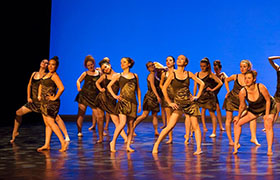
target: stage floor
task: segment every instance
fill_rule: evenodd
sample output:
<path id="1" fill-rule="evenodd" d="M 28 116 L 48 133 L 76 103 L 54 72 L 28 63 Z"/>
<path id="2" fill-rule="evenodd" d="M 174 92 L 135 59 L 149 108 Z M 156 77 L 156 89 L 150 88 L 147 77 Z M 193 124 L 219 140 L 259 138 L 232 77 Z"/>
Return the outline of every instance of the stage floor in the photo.
<path id="1" fill-rule="evenodd" d="M 271 158 L 266 155 L 267 146 L 265 133 L 261 131 L 264 125 L 258 122 L 257 136 L 261 146 L 257 147 L 253 144 L 249 142 L 250 138 L 250 134 L 249 125 L 244 125 L 240 141 L 241 147 L 238 155 L 232 155 L 233 146 L 228 146 L 228 141 L 225 132 L 217 131 L 217 138 L 209 138 L 211 131 L 211 123 L 207 123 L 208 132 L 203 133 L 202 146 L 204 154 L 197 156 L 192 155 L 195 149 L 194 139 L 192 137 L 190 145 L 184 145 L 184 137 L 185 131 L 183 123 L 178 123 L 174 130 L 174 140 L 173 144 L 168 145 L 163 142 L 160 147 L 158 155 L 153 155 L 151 152 L 155 139 L 152 123 L 143 123 L 138 126 L 136 130 L 137 135 L 132 146 L 136 151 L 132 153 L 126 153 L 123 139 L 119 137 L 116 148 L 117 153 L 110 153 L 109 148 L 109 143 L 114 131 L 114 125 L 110 123 L 108 135 L 102 144 L 96 144 L 97 138 L 97 132 L 87 130 L 91 122 L 84 122 L 83 131 L 84 136 L 81 138 L 77 138 L 77 131 L 75 122 L 65 122 L 71 139 L 68 152 L 59 153 L 60 143 L 54 134 L 51 143 L 51 151 L 36 152 L 36 149 L 44 144 L 44 128 L 43 124 L 33 125 L 23 125 L 20 129 L 20 134 L 13 145 L 9 143 L 12 127 L 4 127 L 0 129 L 0 179 L 91 179 L 180 179 L 279 179 L 280 175 L 280 124 L 274 124 L 275 135 L 273 148 L 274 154 Z"/>

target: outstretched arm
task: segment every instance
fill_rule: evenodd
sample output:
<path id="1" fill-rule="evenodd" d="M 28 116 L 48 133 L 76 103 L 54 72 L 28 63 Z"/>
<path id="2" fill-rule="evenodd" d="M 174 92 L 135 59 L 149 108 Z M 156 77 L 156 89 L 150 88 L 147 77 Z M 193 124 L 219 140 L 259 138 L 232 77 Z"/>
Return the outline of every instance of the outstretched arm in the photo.
<path id="1" fill-rule="evenodd" d="M 274 60 L 279 59 L 280 59 L 280 56 L 270 56 L 268 59 L 272 67 L 277 71 L 279 70 L 279 65 L 274 62 Z"/>

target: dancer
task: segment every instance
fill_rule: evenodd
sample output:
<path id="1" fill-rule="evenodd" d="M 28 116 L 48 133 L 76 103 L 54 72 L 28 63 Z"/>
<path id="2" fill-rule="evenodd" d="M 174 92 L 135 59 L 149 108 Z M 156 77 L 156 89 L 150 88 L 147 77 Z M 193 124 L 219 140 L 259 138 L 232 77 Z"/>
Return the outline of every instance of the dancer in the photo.
<path id="1" fill-rule="evenodd" d="M 223 106 L 223 109 L 226 109 L 226 120 L 225 124 L 226 128 L 226 132 L 229 140 L 229 145 L 234 145 L 234 144 L 231 133 L 231 122 L 233 118 L 233 111 L 238 111 L 240 103 L 238 95 L 240 91 L 245 85 L 244 79 L 245 75 L 245 73 L 249 70 L 251 70 L 252 66 L 251 62 L 248 60 L 242 60 L 240 63 L 240 68 L 241 74 L 235 74 L 225 79 L 225 86 L 227 90 L 227 94 L 226 94 Z M 256 120 L 252 120 L 254 121 L 250 121 L 251 139 L 250 141 L 258 146 L 259 144 L 256 137 L 256 127 L 257 125 Z M 230 92 L 229 88 L 229 84 L 228 83 L 233 80 L 234 80 L 234 86 L 232 90 Z"/>
<path id="2" fill-rule="evenodd" d="M 96 82 L 96 86 L 99 90 L 100 91 L 96 99 L 96 104 L 98 104 L 98 107 L 104 111 L 106 111 L 106 115 L 109 115 L 109 119 L 111 117 L 112 120 L 116 127 L 117 127 L 120 122 L 119 121 L 118 115 L 115 111 L 116 101 L 108 91 L 107 86 L 110 82 L 112 79 L 112 77 L 117 73 L 112 69 L 111 65 L 108 60 L 104 58 L 103 60 L 99 62 L 99 64 L 103 74 L 102 75 Z M 120 84 L 116 83 L 112 86 L 112 90 L 113 90 L 115 94 L 117 94 L 119 90 L 119 85 Z M 122 136 L 125 142 L 127 142 L 127 136 L 124 131 L 121 131 L 120 135 Z"/>
<path id="3" fill-rule="evenodd" d="M 95 69 L 95 62 L 94 58 L 90 55 L 87 55 L 84 61 L 84 65 L 88 70 L 88 71 L 83 72 L 77 81 L 77 88 L 79 92 L 75 100 L 79 103 L 78 106 L 78 116 L 77 120 L 78 136 L 81 137 L 83 136 L 82 131 L 82 127 L 83 121 L 87 106 L 89 106 L 92 110 L 92 115 L 93 127 L 94 125 L 97 117 L 99 140 L 96 142 L 99 143 L 103 142 L 103 136 L 104 116 L 104 112 L 98 108 L 97 104 L 96 103 L 96 96 L 98 95 L 99 91 L 97 87 L 96 86 L 96 82 L 100 77 L 100 72 Z M 81 82 L 84 81 L 84 85 L 81 89 Z"/>
<path id="4" fill-rule="evenodd" d="M 202 80 L 205 84 L 204 88 L 201 95 L 197 101 L 200 108 L 201 107 L 202 108 L 201 113 L 201 117 L 204 130 L 204 131 L 208 131 L 207 130 L 205 122 L 205 115 L 206 109 L 208 109 L 212 122 L 213 128 L 212 133 L 209 137 L 213 138 L 216 137 L 216 133 L 217 121 L 215 114 L 216 106 L 217 103 L 215 94 L 214 92 L 223 85 L 222 81 L 215 75 L 212 73 L 209 59 L 205 56 L 200 62 L 201 71 L 196 73 L 195 75 Z M 196 94 L 197 88 L 197 84 L 195 81 L 194 86 L 194 94 Z"/>
<path id="5" fill-rule="evenodd" d="M 225 72 L 221 72 L 222 66 L 220 60 L 215 60 L 213 64 L 214 66 L 215 75 L 222 81 L 223 84 L 225 80 L 228 77 Z M 217 118 L 219 123 L 220 129 L 220 131 L 225 131 L 225 130 L 222 123 L 222 116 L 220 107 L 218 98 L 218 94 L 222 86 L 221 87 L 215 90 L 214 93 L 216 97 L 216 106 Z"/>
<path id="6" fill-rule="evenodd" d="M 128 137 L 126 149 L 127 151 L 132 152 L 134 151 L 130 146 L 133 133 L 133 121 L 137 115 L 137 104 L 136 95 L 137 93 L 138 105 L 138 113 L 142 112 L 141 111 L 141 93 L 139 85 L 138 76 L 137 74 L 130 72 L 130 70 L 134 64 L 134 60 L 128 57 L 121 58 L 121 67 L 124 71 L 113 76 L 113 78 L 107 87 L 108 90 L 114 98 L 118 100 L 116 107 L 116 112 L 119 115 L 120 123 L 115 129 L 112 141 L 110 143 L 110 148 L 111 152 L 116 152 L 115 145 L 120 132 L 124 129 L 126 122 L 128 122 Z M 120 94 L 118 95 L 114 93 L 112 87 L 115 83 L 119 83 L 120 89 Z"/>
<path id="7" fill-rule="evenodd" d="M 168 56 L 166 59 L 166 65 L 168 69 L 165 73 L 162 73 L 160 83 L 160 88 L 163 89 L 163 86 L 167 79 L 169 75 L 173 74 L 175 65 L 175 58 L 172 56 Z M 168 124 L 170 120 L 171 112 L 172 114 L 172 109 L 168 104 L 165 98 L 163 96 L 161 105 L 163 113 L 165 113 L 166 120 L 166 124 Z M 172 103 L 174 100 L 174 93 L 171 85 L 170 84 L 167 88 L 167 93 L 170 100 Z M 167 142 L 165 143 L 170 144 L 173 142 L 172 131 L 172 129 L 169 134 L 168 133 L 169 138 Z M 163 115 L 162 118 L 164 118 Z"/>
<path id="8" fill-rule="evenodd" d="M 279 59 L 280 59 L 280 56 L 272 56 L 268 58 L 269 61 L 272 67 L 276 70 L 277 74 L 277 87 L 274 97 L 276 102 L 277 110 L 275 117 L 273 122 L 275 123 L 277 120 L 279 116 L 280 106 L 280 70 L 279 65 L 274 62 L 274 60 Z"/>
<path id="9" fill-rule="evenodd" d="M 38 93 L 38 100 L 41 101 L 41 107 L 40 107 L 43 117 L 46 128 L 45 129 L 45 139 L 46 137 L 45 143 L 42 147 L 37 149 L 37 151 L 41 151 L 43 150 L 50 149 L 50 142 L 52 131 L 56 134 L 59 139 L 61 146 L 60 152 L 63 152 L 67 150 L 68 142 L 64 140 L 63 136 L 59 128 L 55 123 L 55 119 L 58 113 L 60 105 L 60 99 L 59 99 L 64 90 L 64 87 L 56 71 L 58 67 L 59 63 L 58 58 L 59 57 L 55 56 L 49 61 L 48 68 L 49 72 L 41 79 L 41 82 L 39 86 Z"/>
<path id="10" fill-rule="evenodd" d="M 272 150 L 273 138 L 274 133 L 273 132 L 273 122 L 276 111 L 276 104 L 274 100 L 270 95 L 267 89 L 264 85 L 260 83 L 256 83 L 257 72 L 253 71 L 247 71 L 245 74 L 245 87 L 241 89 L 239 94 L 240 104 L 238 114 L 238 116 L 234 118 L 234 150 L 233 155 L 238 153 L 240 135 L 241 133 L 242 125 L 256 119 L 262 115 L 264 119 L 264 124 L 266 131 L 267 142 L 268 146 L 267 155 L 269 156 L 273 154 Z M 246 109 L 246 104 L 245 99 L 249 105 L 246 112 L 244 112 Z"/>
<path id="11" fill-rule="evenodd" d="M 194 155 L 202 154 L 201 143 L 201 133 L 197 118 L 200 114 L 199 110 L 199 106 L 193 101 L 198 99 L 200 96 L 204 87 L 204 83 L 192 73 L 188 71 L 185 71 L 185 67 L 187 66 L 188 62 L 188 58 L 183 55 L 179 55 L 177 59 L 177 63 L 178 69 L 174 73 L 169 75 L 164 85 L 162 90 L 164 95 L 165 100 L 167 101 L 170 107 L 174 110 L 171 115 L 169 122 L 166 127 L 161 132 L 158 138 L 153 147 L 152 153 L 158 153 L 158 148 L 160 143 L 164 138 L 175 126 L 179 117 L 184 113 L 188 121 L 190 121 L 192 125 L 195 132 L 195 136 L 197 147 L 196 152 L 195 150 Z M 189 83 L 190 77 L 201 86 L 197 95 L 198 96 L 192 96 L 189 90 Z M 170 100 L 167 92 L 167 88 L 170 83 L 174 91 L 174 103 Z"/>
<path id="12" fill-rule="evenodd" d="M 38 72 L 33 72 L 30 78 L 27 88 L 27 103 L 21 107 L 21 108 L 16 111 L 16 117 L 14 121 L 14 126 L 12 135 L 12 139 L 10 141 L 12 144 L 15 140 L 16 136 L 20 135 L 19 134 L 18 130 L 20 125 L 22 121 L 22 116 L 28 113 L 32 112 L 41 113 L 40 107 L 41 105 L 40 101 L 38 99 L 38 90 L 40 83 L 41 77 L 45 76 L 48 64 L 48 59 L 43 59 L 40 64 L 40 68 Z M 65 141 L 70 141 L 70 139 L 65 125 L 63 121 L 59 115 L 57 115 L 55 120 L 59 127 L 63 132 L 65 136 Z"/>
<path id="13" fill-rule="evenodd" d="M 152 121 L 155 133 L 154 132 L 155 136 L 158 136 L 159 135 L 158 130 L 158 121 L 157 114 L 160 110 L 160 107 L 161 99 L 159 95 L 159 91 L 160 91 L 159 87 L 159 83 L 160 81 L 156 78 L 155 69 L 155 64 L 152 62 L 150 61 L 146 63 L 146 66 L 149 72 L 150 72 L 147 78 L 147 82 L 148 88 L 147 92 L 144 97 L 143 106 L 143 114 L 138 117 L 137 118 L 133 125 L 133 132 L 139 123 L 146 119 L 149 114 L 150 110 L 152 113 Z"/>

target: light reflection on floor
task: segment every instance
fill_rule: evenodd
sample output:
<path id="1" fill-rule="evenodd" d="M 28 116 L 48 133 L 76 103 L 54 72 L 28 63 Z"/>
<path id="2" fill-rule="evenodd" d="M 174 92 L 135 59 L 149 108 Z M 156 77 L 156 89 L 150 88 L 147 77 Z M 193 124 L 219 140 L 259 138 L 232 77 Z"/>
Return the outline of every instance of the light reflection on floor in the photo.
<path id="1" fill-rule="evenodd" d="M 112 136 L 114 129 L 114 125 L 110 123 L 108 135 L 103 144 L 96 144 L 97 138 L 96 132 L 88 131 L 89 122 L 85 122 L 83 132 L 84 136 L 78 139 L 75 122 L 65 122 L 70 135 L 71 141 L 68 151 L 63 153 L 57 152 L 60 147 L 59 142 L 56 136 L 52 137 L 51 150 L 39 153 L 35 150 L 40 146 L 44 144 L 44 125 L 24 125 L 20 130 L 20 134 L 13 145 L 9 143 L 11 127 L 4 127 L 0 129 L 0 177 L 6 179 L 97 179 L 186 179 L 277 179 L 280 175 L 280 124 L 274 125 L 275 135 L 273 150 L 274 154 L 271 158 L 266 155 L 267 146 L 265 134 L 262 130 L 264 124 L 258 123 L 257 136 L 261 146 L 257 147 L 249 142 L 250 138 L 250 133 L 249 126 L 245 125 L 243 129 L 240 141 L 241 145 L 238 155 L 232 155 L 233 147 L 228 146 L 228 141 L 225 132 L 217 131 L 217 138 L 209 138 L 211 131 L 211 123 L 207 123 L 208 132 L 203 133 L 202 145 L 204 153 L 198 157 L 192 155 L 195 149 L 194 138 L 191 139 L 191 145 L 184 146 L 184 135 L 185 131 L 183 123 L 178 123 L 174 130 L 174 143 L 170 145 L 163 143 L 161 144 L 158 155 L 153 155 L 151 152 L 153 144 L 155 140 L 152 123 L 143 123 L 138 126 L 136 130 L 137 135 L 132 146 L 136 151 L 132 153 L 127 153 L 121 136 L 117 142 L 117 153 L 110 153 L 109 148 L 109 142 Z"/>

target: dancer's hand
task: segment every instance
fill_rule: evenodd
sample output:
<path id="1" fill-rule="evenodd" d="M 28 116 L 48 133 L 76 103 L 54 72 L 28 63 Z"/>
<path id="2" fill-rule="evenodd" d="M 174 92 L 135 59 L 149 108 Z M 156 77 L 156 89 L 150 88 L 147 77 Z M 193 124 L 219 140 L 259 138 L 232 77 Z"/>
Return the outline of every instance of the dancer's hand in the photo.
<path id="1" fill-rule="evenodd" d="M 55 96 L 51 95 L 49 96 L 47 96 L 47 100 L 51 101 L 55 101 L 56 100 Z"/>
<path id="2" fill-rule="evenodd" d="M 199 98 L 196 96 L 191 96 L 190 99 L 192 102 L 197 100 Z"/>
<path id="3" fill-rule="evenodd" d="M 169 106 L 173 108 L 172 109 L 176 110 L 180 107 L 175 103 L 170 103 Z"/>
<path id="4" fill-rule="evenodd" d="M 37 99 L 40 101 L 41 101 L 42 97 L 41 99 L 41 95 L 40 97 L 39 95 Z"/>
<path id="5" fill-rule="evenodd" d="M 226 93 L 225 98 L 227 98 L 229 94 L 229 92 L 227 92 L 227 95 Z"/>
<path id="6" fill-rule="evenodd" d="M 32 103 L 34 101 L 30 98 L 29 97 L 27 101 L 30 103 Z"/>
<path id="7" fill-rule="evenodd" d="M 101 92 L 105 92 L 106 90 L 107 89 L 103 88 L 99 91 Z"/>
<path id="8" fill-rule="evenodd" d="M 122 97 L 119 95 L 120 96 L 116 96 L 115 99 L 119 101 L 122 101 Z"/>
<path id="9" fill-rule="evenodd" d="M 140 104 L 139 106 L 138 104 L 138 113 L 140 113 L 142 109 Z"/>
<path id="10" fill-rule="evenodd" d="M 206 90 L 209 91 L 213 92 L 213 89 L 209 87 L 207 87 Z"/>

